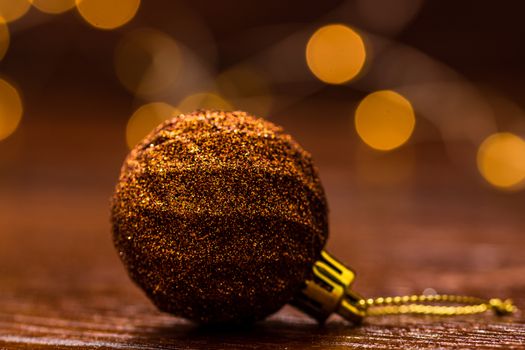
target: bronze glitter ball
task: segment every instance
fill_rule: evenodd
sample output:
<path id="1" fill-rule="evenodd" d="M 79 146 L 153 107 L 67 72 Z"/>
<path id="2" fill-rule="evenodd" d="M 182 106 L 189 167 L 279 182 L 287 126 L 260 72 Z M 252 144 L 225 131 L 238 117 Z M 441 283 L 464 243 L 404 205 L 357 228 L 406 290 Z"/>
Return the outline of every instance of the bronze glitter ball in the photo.
<path id="1" fill-rule="evenodd" d="M 327 206 L 324 192 L 310 155 L 280 127 L 244 112 L 201 111 L 183 114 L 161 124 L 131 151 L 124 163 L 112 202 L 112 229 L 115 246 L 132 279 L 143 289 L 159 309 L 201 323 L 240 323 L 257 321 L 278 310 L 302 289 L 305 280 L 312 277 L 312 267 L 325 243 L 328 235 Z"/>

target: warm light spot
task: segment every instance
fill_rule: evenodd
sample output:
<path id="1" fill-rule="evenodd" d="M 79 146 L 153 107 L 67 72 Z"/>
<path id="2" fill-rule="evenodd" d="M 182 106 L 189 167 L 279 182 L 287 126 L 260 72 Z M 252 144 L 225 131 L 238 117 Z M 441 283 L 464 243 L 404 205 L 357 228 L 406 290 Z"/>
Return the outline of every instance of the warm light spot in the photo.
<path id="1" fill-rule="evenodd" d="M 0 18 L 0 60 L 4 57 L 6 53 L 9 46 L 10 40 L 10 36 L 8 27 L 5 21 L 1 16 Z"/>
<path id="2" fill-rule="evenodd" d="M 22 116 L 23 110 L 22 102 L 19 94 L 15 87 L 14 87 L 6 81 L 0 78 L 0 141 L 11 135 L 17 128 L 20 122 Z"/>
<path id="3" fill-rule="evenodd" d="M 247 65 L 242 65 L 226 70 L 218 76 L 216 81 L 217 87 L 222 96 L 223 96 L 233 103 L 237 108 L 256 115 L 265 116 L 269 113 L 273 100 L 270 85 L 263 73 Z"/>
<path id="4" fill-rule="evenodd" d="M 495 186 L 503 188 L 511 188 L 522 183 L 525 179 L 525 141 L 521 138 L 511 133 L 496 133 L 485 139 L 479 148 L 477 156 L 477 162 L 480 173 L 489 183 Z"/>
<path id="5" fill-rule="evenodd" d="M 432 288 L 425 288 L 422 293 L 422 295 L 428 296 L 432 295 L 436 295 L 438 294 L 436 290 Z"/>
<path id="6" fill-rule="evenodd" d="M 0 15 L 4 18 L 6 22 L 10 22 L 16 20 L 24 15 L 29 9 L 31 4 L 30 4 L 29 0 L 0 0 Z"/>
<path id="7" fill-rule="evenodd" d="M 163 92 L 171 86 L 178 76 L 182 63 L 181 53 L 177 44 L 171 37 L 159 31 L 147 28 L 143 28 L 131 32 L 125 35 L 117 47 L 115 53 L 115 65 L 116 73 L 121 83 L 130 91 L 140 96 L 146 97 L 150 97 Z"/>
<path id="8" fill-rule="evenodd" d="M 135 111 L 128 121 L 126 129 L 126 140 L 129 148 L 132 148 L 157 126 L 162 122 L 166 120 L 174 117 L 180 113 L 177 109 L 166 103 L 160 102 L 154 102 L 142 106 Z"/>
<path id="9" fill-rule="evenodd" d="M 369 94 L 362 100 L 357 108 L 355 115 L 355 126 L 358 134 L 364 142 L 374 149 L 386 151 L 391 150 L 400 146 L 408 140 L 412 134 L 415 126 L 415 116 L 414 111 L 409 101 L 399 94 L 393 91 L 388 90 L 384 90 Z"/>
<path id="10" fill-rule="evenodd" d="M 341 84 L 346 82 L 357 76 L 362 69 L 364 65 L 366 57 L 365 45 L 360 35 L 350 28 L 340 24 L 335 24 L 322 27 L 315 32 L 309 40 L 306 49 L 306 58 L 308 66 L 314 75 L 319 79 L 324 82 L 332 84 Z"/>
<path id="11" fill-rule="evenodd" d="M 140 5 L 140 0 L 76 0 L 76 5 L 80 14 L 88 23 L 97 28 L 102 29 L 113 29 L 122 26 L 131 20 L 137 12 Z"/>
<path id="12" fill-rule="evenodd" d="M 29 0 L 33 5 L 41 11 L 46 13 L 55 14 L 61 13 L 67 11 L 71 9 L 75 6 L 75 0 Z"/>
<path id="13" fill-rule="evenodd" d="M 184 98 L 179 104 L 178 109 L 184 113 L 188 113 L 194 111 L 198 109 L 209 109 L 224 110 L 228 111 L 233 109 L 231 104 L 227 101 L 218 95 L 213 93 L 205 92 L 190 95 Z"/>

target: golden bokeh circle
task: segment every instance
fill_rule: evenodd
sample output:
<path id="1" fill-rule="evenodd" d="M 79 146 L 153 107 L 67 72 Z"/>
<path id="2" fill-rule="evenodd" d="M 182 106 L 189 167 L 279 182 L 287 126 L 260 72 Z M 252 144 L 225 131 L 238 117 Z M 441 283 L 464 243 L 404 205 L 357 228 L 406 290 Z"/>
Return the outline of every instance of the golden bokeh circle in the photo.
<path id="1" fill-rule="evenodd" d="M 6 81 L 0 78 L 0 141 L 10 136 L 17 128 L 21 120 L 23 112 L 23 106 L 21 98 L 16 88 Z"/>
<path id="2" fill-rule="evenodd" d="M 365 63 L 366 57 L 366 49 L 362 38 L 357 32 L 347 26 L 340 24 L 331 24 L 319 28 L 310 38 L 306 47 L 306 60 L 309 68 L 316 77 L 325 83 L 334 84 L 342 84 L 356 77 L 361 71 Z"/>
<path id="3" fill-rule="evenodd" d="M 138 108 L 132 115 L 128 121 L 126 128 L 126 138 L 127 144 L 130 149 L 134 147 L 139 142 L 157 126 L 162 122 L 166 120 L 174 117 L 179 114 L 178 110 L 169 104 L 162 102 L 152 102 L 144 105 Z"/>
<path id="4" fill-rule="evenodd" d="M 2 16 L 6 22 L 11 22 L 16 20 L 23 16 L 30 9 L 31 5 L 29 0 L 0 0 L 0 16 Z"/>
<path id="5" fill-rule="evenodd" d="M 484 179 L 492 185 L 501 188 L 512 189 L 521 184 L 525 181 L 525 140 L 514 134 L 506 132 L 492 134 L 483 141 L 478 150 L 477 157 L 478 168 Z"/>
<path id="6" fill-rule="evenodd" d="M 57 14 L 65 12 L 73 8 L 76 4 L 76 0 L 30 0 L 33 6 L 43 12 L 51 14 Z"/>
<path id="7" fill-rule="evenodd" d="M 360 137 L 366 144 L 375 149 L 385 151 L 394 149 L 402 145 L 409 139 L 413 132 L 415 127 L 415 114 L 411 103 L 404 97 L 395 91 L 387 90 L 382 90 L 367 95 L 359 104 L 355 113 L 355 127 L 357 132 Z"/>
<path id="8" fill-rule="evenodd" d="M 91 25 L 99 29 L 110 30 L 122 26 L 130 21 L 136 14 L 140 5 L 141 0 L 76 0 L 76 6 L 81 16 Z"/>

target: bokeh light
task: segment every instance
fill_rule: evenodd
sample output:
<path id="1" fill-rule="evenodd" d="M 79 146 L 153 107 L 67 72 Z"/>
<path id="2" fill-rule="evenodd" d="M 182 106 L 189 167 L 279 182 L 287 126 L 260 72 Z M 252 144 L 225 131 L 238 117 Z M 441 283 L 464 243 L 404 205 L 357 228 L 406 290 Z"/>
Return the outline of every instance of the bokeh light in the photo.
<path id="1" fill-rule="evenodd" d="M 71 9 L 75 6 L 76 2 L 75 0 L 30 0 L 33 6 L 43 12 L 53 14 L 57 14 L 62 13 Z"/>
<path id="2" fill-rule="evenodd" d="M 108 30 L 122 26 L 131 20 L 137 12 L 140 5 L 140 0 L 76 0 L 76 6 L 81 16 L 91 25 L 97 28 Z"/>
<path id="3" fill-rule="evenodd" d="M 247 65 L 242 65 L 226 70 L 218 76 L 216 82 L 218 89 L 222 95 L 234 104 L 236 108 L 243 110 L 256 115 L 264 117 L 269 113 L 273 100 L 271 92 L 270 84 L 263 73 Z"/>
<path id="4" fill-rule="evenodd" d="M 130 118 L 127 124 L 126 131 L 126 138 L 127 144 L 130 149 L 134 147 L 139 142 L 150 132 L 163 121 L 174 117 L 180 113 L 177 109 L 167 103 L 159 102 L 153 102 L 142 106 L 137 109 Z"/>
<path id="5" fill-rule="evenodd" d="M 18 19 L 24 15 L 29 9 L 31 5 L 29 0 L 0 0 L 0 16 L 4 18 L 6 22 L 10 22 Z"/>
<path id="6" fill-rule="evenodd" d="M 125 35 L 115 50 L 115 67 L 117 76 L 124 87 L 135 94 L 144 97 L 148 97 L 163 92 L 171 86 L 177 77 L 182 64 L 182 58 L 180 50 L 177 44 L 171 37 L 157 30 L 147 28 L 143 28 L 131 32 Z"/>
<path id="7" fill-rule="evenodd" d="M 413 132 L 415 125 L 415 114 L 411 104 L 408 100 L 396 92 L 389 90 L 385 90 L 372 93 L 368 95 L 361 101 L 356 110 L 355 115 L 355 125 L 357 133 L 366 144 L 375 149 L 385 151 L 394 149 L 402 145 L 409 139 Z"/>
<path id="8" fill-rule="evenodd" d="M 510 189 L 514 188 L 523 183 L 525 179 L 525 141 L 518 136 L 507 132 L 502 133 L 496 133 L 485 139 L 479 148 L 477 156 L 477 162 L 480 173 L 490 184 L 497 187 Z"/>
<path id="9" fill-rule="evenodd" d="M 233 109 L 233 107 L 230 103 L 220 96 L 214 93 L 206 92 L 200 92 L 188 96 L 183 99 L 179 104 L 177 108 L 184 113 L 188 113 L 194 111 L 198 109 L 215 109 L 228 111 Z"/>
<path id="10" fill-rule="evenodd" d="M 363 68 L 366 58 L 366 52 L 363 40 L 357 32 L 347 26 L 340 24 L 332 24 L 320 28 L 312 35 L 308 42 L 306 49 L 306 60 L 310 69 L 315 76 L 322 81 L 331 84 L 342 84 L 356 77 Z"/>
<path id="11" fill-rule="evenodd" d="M 10 36 L 8 27 L 5 21 L 1 16 L 0 18 L 0 61 L 4 57 L 6 53 L 9 46 L 10 40 Z"/>
<path id="12" fill-rule="evenodd" d="M 20 96 L 16 88 L 6 81 L 0 78 L 0 141 L 11 135 L 17 128 L 22 117 L 23 107 Z"/>

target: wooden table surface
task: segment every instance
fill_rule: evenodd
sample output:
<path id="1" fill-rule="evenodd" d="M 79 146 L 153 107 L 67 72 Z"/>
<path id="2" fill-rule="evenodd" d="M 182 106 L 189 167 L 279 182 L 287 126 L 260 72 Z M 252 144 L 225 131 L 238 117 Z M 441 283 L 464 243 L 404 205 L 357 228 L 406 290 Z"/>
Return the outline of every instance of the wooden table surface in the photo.
<path id="1" fill-rule="evenodd" d="M 238 0 L 219 2 L 199 0 L 143 1 L 136 19 L 117 31 L 98 31 L 86 25 L 75 12 L 54 17 L 31 10 L 25 19 L 10 23 L 11 38 L 7 55 L 2 60 L 1 74 L 19 88 L 24 102 L 24 115 L 19 129 L 8 139 L 0 141 L 0 349 L 217 349 L 316 348 L 397 349 L 436 348 L 525 349 L 525 316 L 523 311 L 504 318 L 489 314 L 451 318 L 403 316 L 369 318 L 358 328 L 334 316 L 322 327 L 288 305 L 265 321 L 245 329 L 206 329 L 160 312 L 129 279 L 113 247 L 110 234 L 109 201 L 126 150 L 123 130 L 132 111 L 145 102 L 125 90 L 116 77 L 113 56 L 119 40 L 136 28 L 147 27 L 165 32 L 193 52 L 196 61 L 203 61 L 202 76 L 222 73 L 235 66 L 275 60 L 268 79 L 275 101 L 270 118 L 283 125 L 313 155 L 319 167 L 330 205 L 330 237 L 327 249 L 358 272 L 355 289 L 364 296 L 371 297 L 421 293 L 431 287 L 437 292 L 512 299 L 525 311 L 525 190 L 507 193 L 490 188 L 476 172 L 475 145 L 466 145 L 468 136 L 487 126 L 474 117 L 492 105 L 495 129 L 524 134 L 523 112 L 525 91 L 523 1 L 496 2 L 470 1 L 404 1 L 390 13 L 386 1 L 370 2 L 381 11 L 368 22 L 353 21 L 364 1 L 322 1 L 314 2 L 271 0 L 256 3 Z M 357 103 L 367 92 L 398 86 L 416 87 L 436 83 L 442 95 L 432 92 L 430 100 L 445 106 L 443 116 L 431 109 L 430 117 L 416 108 L 417 120 L 415 132 L 408 144 L 389 154 L 374 153 L 360 142 L 350 119 Z M 296 32 L 307 37 L 308 31 L 331 21 L 370 31 L 372 64 L 366 68 L 370 81 L 336 87 L 317 83 L 307 70 L 303 44 L 295 44 Z M 420 13 L 386 36 L 389 43 L 377 41 L 377 19 L 396 22 L 402 6 L 420 7 Z M 469 81 L 479 89 L 482 105 L 473 104 L 469 88 L 463 92 L 445 84 L 458 79 L 458 89 Z M 213 80 L 196 84 L 198 76 L 183 93 L 211 87 Z M 175 105 L 180 100 L 170 92 L 158 98 Z M 282 50 L 289 37 L 293 49 Z M 454 121 L 460 124 L 456 140 Z"/>
<path id="2" fill-rule="evenodd" d="M 508 317 L 496 317 L 491 314 L 450 318 L 399 316 L 370 318 L 357 328 L 334 316 L 322 327 L 288 305 L 267 320 L 247 329 L 216 329 L 202 328 L 158 311 L 128 278 L 112 246 L 109 227 L 109 199 L 125 150 L 123 146 L 115 147 L 115 135 L 122 135 L 117 126 L 71 124 L 60 129 L 45 125 L 27 126 L 24 132 L 25 146 L 18 149 L 14 140 L 10 146 L 18 160 L 5 160 L 0 186 L 0 348 L 12 349 L 109 348 L 159 349 L 312 348 L 328 349 L 345 347 L 358 349 L 467 348 L 525 349 L 525 316 L 520 312 Z M 315 129 L 289 121 L 292 130 L 317 159 L 330 203 L 331 237 L 327 249 L 358 271 L 355 289 L 365 296 L 375 296 L 420 293 L 428 287 L 442 293 L 470 294 L 485 297 L 512 297 L 518 305 L 525 309 L 525 203 L 523 193 L 501 193 L 489 188 L 479 178 L 467 176 L 444 160 L 440 149 L 434 157 L 423 156 L 435 151 L 407 147 L 417 161 L 411 176 L 389 185 L 373 185 L 360 178 L 353 162 L 345 163 L 346 152 L 358 146 L 351 143 L 344 149 L 340 136 L 331 138 L 321 129 Z M 42 142 L 42 136 L 49 133 L 53 136 Z M 83 134 L 74 135 L 82 127 Z"/>

